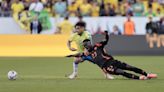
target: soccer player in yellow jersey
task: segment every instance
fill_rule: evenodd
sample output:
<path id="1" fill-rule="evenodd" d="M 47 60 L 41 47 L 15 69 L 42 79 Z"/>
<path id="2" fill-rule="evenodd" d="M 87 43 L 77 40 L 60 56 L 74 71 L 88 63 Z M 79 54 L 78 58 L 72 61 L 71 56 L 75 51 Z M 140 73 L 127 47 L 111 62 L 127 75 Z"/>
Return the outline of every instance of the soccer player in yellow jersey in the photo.
<path id="1" fill-rule="evenodd" d="M 76 32 L 72 34 L 70 38 L 69 39 L 67 44 L 69 49 L 72 51 L 83 52 L 84 48 L 82 42 L 83 44 L 83 41 L 87 39 L 91 39 L 91 37 L 90 33 L 85 30 L 85 28 L 86 24 L 83 22 L 78 22 L 75 26 Z M 83 59 L 75 58 L 75 61 L 73 63 L 73 73 L 70 75 L 69 76 L 70 79 L 72 79 L 76 77 L 77 75 L 78 70 L 77 72 L 78 68 L 78 63 L 84 61 Z M 77 46 L 77 49 L 73 48 L 71 45 L 72 42 L 75 42 Z"/>

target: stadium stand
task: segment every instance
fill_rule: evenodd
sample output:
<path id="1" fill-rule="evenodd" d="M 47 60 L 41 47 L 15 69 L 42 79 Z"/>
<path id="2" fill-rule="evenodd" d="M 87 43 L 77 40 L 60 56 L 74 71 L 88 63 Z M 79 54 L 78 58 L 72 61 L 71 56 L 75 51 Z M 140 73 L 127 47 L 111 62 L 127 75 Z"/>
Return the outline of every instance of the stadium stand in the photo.
<path id="1" fill-rule="evenodd" d="M 12 16 L 13 18 L 19 25 L 21 29 L 28 32 L 28 33 L 32 33 L 30 29 L 30 24 L 34 19 L 35 16 L 38 16 L 38 19 L 42 26 L 42 31 L 46 30 L 50 30 L 54 24 L 51 23 L 50 16 L 51 18 L 68 17 L 66 16 L 73 17 L 77 17 L 79 16 L 96 18 L 94 17 L 106 17 L 121 16 L 125 16 L 129 15 L 137 17 L 147 17 L 149 16 L 160 17 L 164 15 L 164 1 L 162 0 L 0 0 L 0 17 L 10 17 Z"/>
<path id="2" fill-rule="evenodd" d="M 43 4 L 44 9 L 52 16 L 58 16 L 63 17 L 68 15 L 73 16 L 71 17 L 77 16 L 80 14 L 84 16 L 93 16 L 91 17 L 100 16 L 120 16 L 120 15 L 124 16 L 129 13 L 134 16 L 146 16 L 148 12 L 152 9 L 152 12 L 154 16 L 162 16 L 160 15 L 164 13 L 164 1 L 162 0 L 1 0 L 0 2 L 1 16 L 8 17 L 12 15 L 17 12 L 17 13 L 21 14 L 24 10 L 25 9 L 29 10 L 32 3 L 36 1 L 42 1 L 39 3 Z M 94 10 L 93 8 L 94 6 Z"/>

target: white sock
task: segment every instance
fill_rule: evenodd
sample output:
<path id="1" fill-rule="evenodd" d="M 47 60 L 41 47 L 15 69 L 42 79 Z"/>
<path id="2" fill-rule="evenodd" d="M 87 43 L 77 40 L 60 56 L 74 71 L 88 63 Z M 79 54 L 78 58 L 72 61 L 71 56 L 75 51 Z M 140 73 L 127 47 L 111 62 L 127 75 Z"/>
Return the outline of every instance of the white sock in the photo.
<path id="1" fill-rule="evenodd" d="M 114 79 L 114 77 L 110 74 L 106 73 L 106 78 L 109 79 Z"/>
<path id="2" fill-rule="evenodd" d="M 73 73 L 76 74 L 77 74 L 78 70 L 78 63 L 77 65 L 74 61 L 73 63 Z"/>

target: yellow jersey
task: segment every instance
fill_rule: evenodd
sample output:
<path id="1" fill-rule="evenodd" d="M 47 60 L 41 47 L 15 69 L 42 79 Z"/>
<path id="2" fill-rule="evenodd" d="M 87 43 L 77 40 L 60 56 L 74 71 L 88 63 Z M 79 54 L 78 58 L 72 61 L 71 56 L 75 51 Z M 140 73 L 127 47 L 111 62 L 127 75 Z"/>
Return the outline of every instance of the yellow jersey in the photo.
<path id="1" fill-rule="evenodd" d="M 70 14 L 68 15 L 73 16 L 75 17 L 76 15 L 77 9 L 78 11 L 78 6 L 76 4 L 68 6 L 68 10 Z"/>
<path id="2" fill-rule="evenodd" d="M 83 4 L 83 0 L 77 0 L 75 1 L 77 6 L 79 6 Z"/>
<path id="3" fill-rule="evenodd" d="M 163 6 L 156 2 L 155 2 L 153 3 L 152 4 L 153 8 L 153 12 L 157 14 L 157 9 L 160 9 L 162 14 L 160 15 L 162 16 L 164 10 Z"/>
<path id="4" fill-rule="evenodd" d="M 83 52 L 84 49 L 83 44 L 82 44 L 85 39 L 91 39 L 91 36 L 89 32 L 85 31 L 84 31 L 81 36 L 76 33 L 73 33 L 69 39 L 69 41 L 74 41 L 76 43 L 78 52 Z"/>
<path id="5" fill-rule="evenodd" d="M 91 10 L 91 16 L 96 17 L 100 16 L 99 15 L 100 8 L 97 6 L 95 8 L 94 6 Z"/>
<path id="6" fill-rule="evenodd" d="M 116 9 L 118 5 L 118 0 L 104 0 L 104 4 L 106 5 L 106 4 L 110 3 L 110 4 L 115 6 Z"/>
<path id="7" fill-rule="evenodd" d="M 92 8 L 93 7 L 89 4 L 83 4 L 80 6 L 80 10 L 83 16 L 84 15 L 90 13 L 90 11 Z"/>
<path id="8" fill-rule="evenodd" d="M 75 3 L 74 5 L 72 5 L 68 6 L 68 11 L 77 11 L 78 7 Z"/>
<path id="9" fill-rule="evenodd" d="M 71 34 L 73 29 L 73 24 L 67 20 L 65 20 L 58 25 L 58 26 L 61 30 L 61 33 L 64 34 Z"/>
<path id="10" fill-rule="evenodd" d="M 13 13 L 17 13 L 21 12 L 24 8 L 24 5 L 21 3 L 13 3 L 11 6 L 11 8 L 13 12 Z"/>

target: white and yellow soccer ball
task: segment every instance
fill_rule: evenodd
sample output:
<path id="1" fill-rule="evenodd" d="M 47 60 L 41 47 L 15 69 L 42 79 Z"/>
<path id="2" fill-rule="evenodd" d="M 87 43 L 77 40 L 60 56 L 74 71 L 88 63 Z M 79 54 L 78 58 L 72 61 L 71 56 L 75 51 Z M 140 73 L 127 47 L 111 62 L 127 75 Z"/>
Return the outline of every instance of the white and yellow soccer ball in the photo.
<path id="1" fill-rule="evenodd" d="M 13 70 L 12 70 L 8 72 L 7 76 L 9 80 L 16 80 L 17 78 L 17 72 Z"/>

